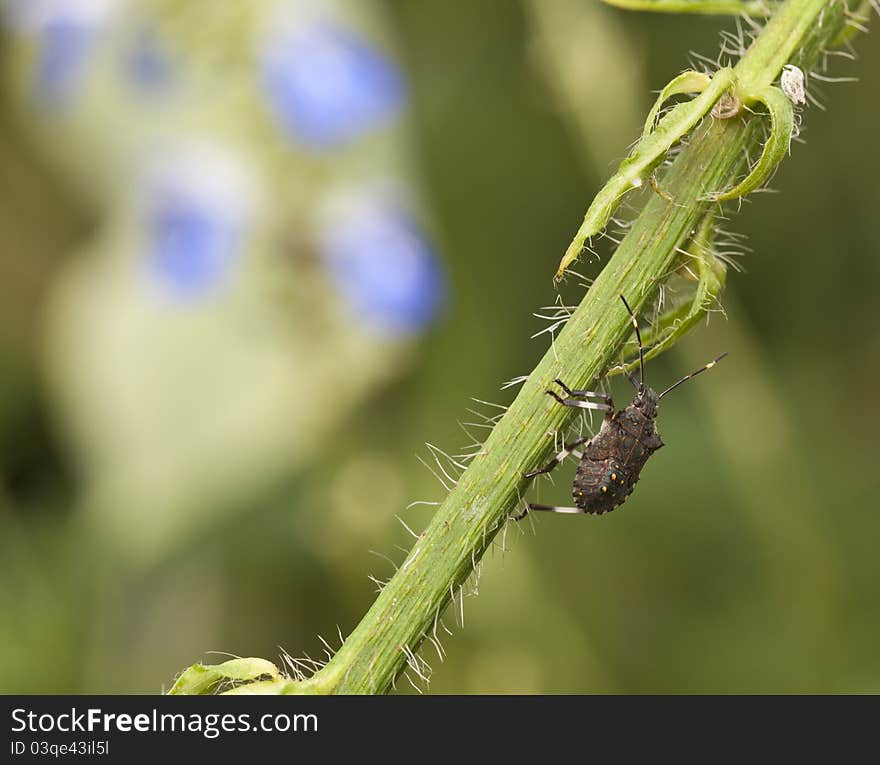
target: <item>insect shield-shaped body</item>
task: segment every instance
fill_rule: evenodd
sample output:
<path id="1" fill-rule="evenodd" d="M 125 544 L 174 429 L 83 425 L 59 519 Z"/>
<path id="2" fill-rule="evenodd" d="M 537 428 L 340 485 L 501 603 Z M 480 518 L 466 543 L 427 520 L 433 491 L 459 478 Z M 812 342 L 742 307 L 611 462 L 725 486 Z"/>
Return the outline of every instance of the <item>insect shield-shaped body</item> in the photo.
<path id="1" fill-rule="evenodd" d="M 600 431 L 588 444 L 578 465 L 573 485 L 573 496 L 575 505 L 587 514 L 603 514 L 622 504 L 633 491 L 644 465 L 653 453 L 664 445 L 655 427 L 658 396 L 652 389 L 645 387 L 636 396 L 631 404 L 604 420 Z"/>
<path id="2" fill-rule="evenodd" d="M 581 437 L 566 445 L 560 453 L 545 466 L 526 474 L 527 478 L 550 472 L 580 445 L 586 444 L 580 458 L 572 488 L 575 507 L 560 507 L 529 503 L 528 509 L 562 513 L 604 514 L 622 504 L 633 491 L 644 465 L 653 453 L 664 445 L 656 429 L 656 418 L 660 399 L 682 383 L 711 368 L 727 354 L 721 355 L 708 364 L 683 378 L 659 394 L 644 384 L 644 353 L 637 320 L 623 297 L 621 297 L 632 320 L 639 346 L 640 378 L 628 375 L 636 390 L 634 399 L 626 408 L 616 411 L 611 397 L 595 391 L 570 389 L 560 380 L 555 380 L 564 393 L 565 397 L 552 390 L 546 391 L 563 406 L 605 411 L 605 417 L 598 433 L 593 438 Z M 588 398 L 599 398 L 601 402 L 587 401 Z M 527 514 L 528 510 L 516 518 L 519 520 Z"/>

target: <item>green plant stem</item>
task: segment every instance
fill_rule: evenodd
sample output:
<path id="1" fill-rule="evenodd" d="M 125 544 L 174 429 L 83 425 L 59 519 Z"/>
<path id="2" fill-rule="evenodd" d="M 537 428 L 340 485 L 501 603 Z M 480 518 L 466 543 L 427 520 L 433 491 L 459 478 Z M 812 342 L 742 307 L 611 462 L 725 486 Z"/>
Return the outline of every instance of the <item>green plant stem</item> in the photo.
<path id="1" fill-rule="evenodd" d="M 632 326 L 619 298 L 623 293 L 637 312 L 654 298 L 678 256 L 677 248 L 690 237 L 708 208 L 707 195 L 734 184 L 747 149 L 754 149 L 762 134 L 758 119 L 719 120 L 707 118 L 694 130 L 689 141 L 663 179 L 663 187 L 673 201 L 653 195 L 548 352 L 529 377 L 520 392 L 409 553 L 402 565 L 330 662 L 306 682 L 284 681 L 271 693 L 379 693 L 388 691 L 452 599 L 458 597 L 468 576 L 529 487 L 522 475 L 544 461 L 554 444 L 554 432 L 564 430 L 572 418 L 571 410 L 558 405 L 544 393 L 555 377 L 562 377 L 571 387 L 589 387 L 612 365 Z M 734 71 L 743 91 L 754 92 L 773 83 L 786 62 L 810 69 L 822 48 L 830 46 L 843 29 L 845 8 L 839 0 L 788 0 L 774 15 Z M 556 259 L 547 256 L 548 286 Z"/>

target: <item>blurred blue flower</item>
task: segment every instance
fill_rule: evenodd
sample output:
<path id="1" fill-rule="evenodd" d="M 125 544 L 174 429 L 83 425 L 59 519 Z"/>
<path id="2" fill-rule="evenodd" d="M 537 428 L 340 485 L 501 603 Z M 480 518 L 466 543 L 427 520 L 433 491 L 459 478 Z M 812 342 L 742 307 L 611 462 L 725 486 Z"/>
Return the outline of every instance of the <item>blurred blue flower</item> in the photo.
<path id="1" fill-rule="evenodd" d="M 314 150 L 328 150 L 341 146 L 393 119 L 402 109 L 405 99 L 405 86 L 399 69 L 377 49 L 351 31 L 327 22 L 313 22 L 294 27 L 271 41 L 264 51 L 262 59 L 262 81 L 273 112 L 285 131 L 308 148 Z"/>
<path id="2" fill-rule="evenodd" d="M 384 334 L 395 335 L 413 333 L 422 329 L 434 319 L 444 300 L 446 289 L 444 274 L 433 249 L 413 218 L 402 208 L 377 201 L 365 201 L 329 219 L 321 239 L 322 256 L 342 296 L 360 318 Z"/>
<path id="3" fill-rule="evenodd" d="M 213 210 L 200 207 L 194 200 L 167 199 L 154 210 L 148 222 L 148 230 L 151 238 L 150 263 L 154 274 L 173 297 L 186 299 L 198 297 L 220 285 L 224 280 L 239 244 L 239 232 Z"/>
<path id="4" fill-rule="evenodd" d="M 69 105 L 81 81 L 95 37 L 95 29 L 76 18 L 60 16 L 46 21 L 40 31 L 40 44 L 34 79 L 34 94 L 37 100 L 42 106 L 52 108 L 63 108 Z"/>
<path id="5" fill-rule="evenodd" d="M 254 189 L 248 172 L 238 156 L 218 146 L 194 142 L 186 143 L 164 154 L 149 168 L 143 192 L 142 215 L 148 267 L 154 279 L 165 293 L 176 299 L 195 299 L 214 291 L 224 284 L 243 245 L 254 209 Z"/>
<path id="6" fill-rule="evenodd" d="M 139 30 L 134 37 L 133 44 L 128 53 L 126 70 L 130 79 L 140 91 L 149 93 L 160 89 L 170 80 L 172 73 L 171 64 L 162 48 L 155 32 L 151 29 L 145 27 Z"/>
<path id="7" fill-rule="evenodd" d="M 36 50 L 32 87 L 35 100 L 44 107 L 61 108 L 68 106 L 82 80 L 86 66 L 101 32 L 105 30 L 122 5 L 122 0 L 5 0 L 2 7 L 3 19 L 15 34 L 33 40 Z"/>

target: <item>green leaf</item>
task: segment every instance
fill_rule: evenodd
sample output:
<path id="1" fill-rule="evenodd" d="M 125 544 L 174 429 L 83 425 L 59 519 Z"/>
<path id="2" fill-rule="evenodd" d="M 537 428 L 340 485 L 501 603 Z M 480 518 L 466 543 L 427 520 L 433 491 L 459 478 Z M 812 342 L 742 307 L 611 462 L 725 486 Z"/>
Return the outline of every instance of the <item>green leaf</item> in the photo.
<path id="1" fill-rule="evenodd" d="M 649 134 L 655 130 L 657 117 L 665 102 L 674 95 L 697 93 L 702 93 L 711 81 L 711 77 L 707 74 L 693 70 L 687 70 L 673 79 L 663 88 L 650 111 L 645 123 L 642 139 L 646 138 Z"/>
<path id="2" fill-rule="evenodd" d="M 772 174 L 778 164 L 787 156 L 794 129 L 794 112 L 792 103 L 778 87 L 768 86 L 748 95 L 749 99 L 765 104 L 771 120 L 770 133 L 764 145 L 761 156 L 755 166 L 743 180 L 727 191 L 710 193 L 706 198 L 712 201 L 730 200 L 743 196 L 760 187 Z"/>
<path id="3" fill-rule="evenodd" d="M 700 83 L 697 78 L 687 73 L 674 79 L 661 94 L 661 98 L 671 86 L 675 93 L 677 88 L 702 84 L 703 90 L 699 95 L 690 101 L 676 105 L 664 116 L 652 131 L 647 130 L 630 155 L 620 165 L 617 172 L 596 195 L 586 214 L 583 222 L 561 261 L 555 277 L 558 282 L 565 270 L 576 260 L 587 245 L 587 241 L 604 229 L 624 195 L 632 189 L 641 187 L 651 172 L 662 162 L 670 148 L 690 132 L 711 109 L 715 102 L 736 82 L 731 68 L 722 68 L 709 81 Z"/>
<path id="4" fill-rule="evenodd" d="M 273 663 L 261 658 L 237 658 L 215 665 L 194 664 L 182 672 L 169 692 L 169 695 L 207 695 L 213 693 L 224 683 L 248 682 L 267 677 L 270 678 L 269 682 L 287 681 Z"/>

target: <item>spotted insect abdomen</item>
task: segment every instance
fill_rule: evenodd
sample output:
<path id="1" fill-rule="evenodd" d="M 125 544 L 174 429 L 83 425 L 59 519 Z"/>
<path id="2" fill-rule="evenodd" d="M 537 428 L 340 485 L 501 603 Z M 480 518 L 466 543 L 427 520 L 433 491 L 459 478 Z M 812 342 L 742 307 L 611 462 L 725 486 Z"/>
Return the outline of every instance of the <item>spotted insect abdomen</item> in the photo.
<path id="1" fill-rule="evenodd" d="M 624 502 L 632 490 L 628 472 L 623 464 L 613 456 L 591 460 L 588 452 L 579 464 L 573 485 L 573 498 L 576 506 L 591 514 L 602 514 L 610 511 Z"/>

